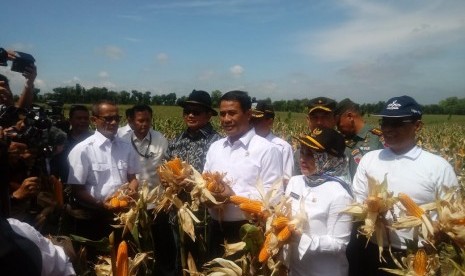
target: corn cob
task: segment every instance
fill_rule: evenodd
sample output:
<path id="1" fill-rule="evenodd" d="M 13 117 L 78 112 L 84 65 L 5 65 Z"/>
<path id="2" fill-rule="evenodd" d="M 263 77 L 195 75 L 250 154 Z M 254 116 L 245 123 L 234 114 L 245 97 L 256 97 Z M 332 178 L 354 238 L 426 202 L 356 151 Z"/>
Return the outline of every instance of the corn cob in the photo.
<path id="1" fill-rule="evenodd" d="M 240 209 L 245 212 L 258 215 L 262 215 L 263 207 L 262 203 L 248 202 L 246 203 L 241 203 L 239 206 Z"/>
<path id="2" fill-rule="evenodd" d="M 182 162 L 181 159 L 176 157 L 176 158 L 173 159 L 167 162 L 167 165 L 172 171 L 175 175 L 181 175 L 182 166 Z"/>
<path id="3" fill-rule="evenodd" d="M 378 212 L 380 208 L 380 198 L 379 198 L 375 196 L 371 196 L 366 199 L 366 203 L 367 205 L 368 211 L 373 212 Z"/>
<path id="4" fill-rule="evenodd" d="M 249 198 L 241 196 L 234 195 L 229 197 L 230 201 L 230 202 L 234 204 L 239 205 L 243 203 L 251 203 L 262 204 L 261 201 L 249 199 Z"/>
<path id="5" fill-rule="evenodd" d="M 128 251 L 127 244 L 124 240 L 119 244 L 118 248 L 116 265 L 117 273 L 116 271 L 116 276 L 128 276 L 129 263 L 128 262 Z"/>
<path id="6" fill-rule="evenodd" d="M 273 226 L 276 230 L 280 230 L 284 228 L 289 223 L 289 219 L 288 218 L 283 216 L 279 216 L 274 219 L 272 223 L 272 228 Z"/>
<path id="7" fill-rule="evenodd" d="M 280 230 L 277 236 L 278 241 L 284 242 L 287 241 L 290 237 L 292 233 L 291 230 L 290 225 L 286 225 L 281 231 Z"/>
<path id="8" fill-rule="evenodd" d="M 418 206 L 408 195 L 403 193 L 399 193 L 398 196 L 399 200 L 406 209 L 409 214 L 418 218 L 421 218 L 425 211 Z"/>
<path id="9" fill-rule="evenodd" d="M 259 253 L 258 259 L 259 257 L 259 262 L 262 263 L 266 261 L 270 256 L 269 246 L 271 238 L 271 233 L 268 233 L 265 238 L 265 240 Z"/>
<path id="10" fill-rule="evenodd" d="M 53 175 L 50 176 L 54 191 L 55 199 L 57 203 L 58 207 L 62 207 L 64 204 L 63 189 L 63 185 L 61 181 Z"/>
<path id="11" fill-rule="evenodd" d="M 413 269 L 415 273 L 415 275 L 421 276 L 426 275 L 427 265 L 427 255 L 424 249 L 419 249 L 416 253 L 414 258 L 413 265 Z"/>
<path id="12" fill-rule="evenodd" d="M 111 206 L 115 208 L 121 207 L 120 206 L 120 202 L 118 198 L 117 197 L 113 197 L 112 199 L 111 197 L 110 204 Z"/>

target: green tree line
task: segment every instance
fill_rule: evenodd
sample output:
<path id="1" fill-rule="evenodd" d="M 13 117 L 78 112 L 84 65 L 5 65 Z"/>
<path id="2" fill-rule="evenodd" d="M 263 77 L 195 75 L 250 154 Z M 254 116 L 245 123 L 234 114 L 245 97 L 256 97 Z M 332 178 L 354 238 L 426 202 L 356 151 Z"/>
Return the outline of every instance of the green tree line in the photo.
<path id="1" fill-rule="evenodd" d="M 178 98 L 175 93 L 157 94 L 153 94 L 149 91 L 142 92 L 135 90 L 129 91 L 113 91 L 103 87 L 94 87 L 87 90 L 78 83 L 74 86 L 62 87 L 53 88 L 53 92 L 41 94 L 39 89 L 35 89 L 34 102 L 41 103 L 45 103 L 52 100 L 64 103 L 80 103 L 85 104 L 97 102 L 98 100 L 105 99 L 112 100 L 119 104 L 137 104 L 160 105 L 171 106 L 175 105 L 180 101 L 185 100 L 186 96 Z M 423 105 L 424 114 L 442 114 L 465 115 L 465 98 L 451 97 L 441 101 L 437 104 Z M 287 112 L 305 112 L 309 98 L 286 100 L 280 100 L 272 102 L 270 98 L 265 99 L 272 104 L 276 111 Z M 384 100 L 377 103 L 363 103 L 360 105 L 363 112 L 367 114 L 371 114 L 379 112 L 385 104 Z M 220 99 L 223 93 L 219 90 L 213 90 L 211 94 L 213 106 L 218 108 Z"/>

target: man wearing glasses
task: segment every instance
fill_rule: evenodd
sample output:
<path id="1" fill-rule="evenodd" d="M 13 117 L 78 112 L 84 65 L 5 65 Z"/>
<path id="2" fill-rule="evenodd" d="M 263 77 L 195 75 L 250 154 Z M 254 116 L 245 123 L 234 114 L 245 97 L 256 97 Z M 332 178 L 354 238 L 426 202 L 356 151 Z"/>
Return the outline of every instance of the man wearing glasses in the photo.
<path id="1" fill-rule="evenodd" d="M 407 95 L 389 99 L 380 114 L 381 118 L 380 123 L 387 148 L 368 152 L 362 157 L 353 180 L 353 190 L 356 201 L 362 203 L 368 198 L 368 177 L 372 178 L 381 184 L 386 176 L 388 190 L 396 196 L 401 192 L 407 194 L 419 205 L 433 202 L 444 193 L 443 187 L 456 187 L 459 183 L 452 167 L 445 159 L 424 150 L 416 145 L 416 134 L 422 127 L 422 113 L 421 108 L 415 100 Z M 385 275 L 377 268 L 382 267 L 392 268 L 396 267 L 386 248 L 382 254 L 388 263 L 380 263 L 378 255 L 378 246 L 370 241 L 361 258 L 365 262 L 358 275 Z M 393 253 L 404 257 L 407 249 L 405 240 L 414 240 L 414 231 L 404 229 L 388 231 L 389 239 L 385 238 L 385 246 L 389 240 Z M 399 217 L 400 210 L 396 205 L 392 211 L 386 214 L 387 223 L 392 223 L 395 216 Z M 418 246 L 421 246 L 421 238 Z"/>
<path id="2" fill-rule="evenodd" d="M 111 230 L 106 219 L 111 218 L 113 211 L 116 211 L 107 200 L 122 184 L 129 183 L 128 188 L 131 192 L 135 192 L 139 186 L 135 175 L 140 172 L 140 166 L 138 158 L 130 143 L 116 136 L 121 117 L 118 113 L 118 107 L 111 101 L 104 100 L 92 105 L 92 111 L 91 121 L 95 126 L 96 130 L 94 134 L 78 144 L 72 149 L 68 157 L 70 168 L 68 176 L 68 184 L 72 184 L 73 192 L 78 204 L 90 211 L 93 217 L 84 228 L 90 227 L 85 234 L 90 235 L 84 237 L 93 238 L 99 238 L 94 236 L 96 234 L 100 237 L 107 236 Z M 102 229 L 95 229 L 100 226 Z"/>
<path id="3" fill-rule="evenodd" d="M 178 157 L 192 165 L 197 171 L 202 172 L 205 163 L 207 151 L 212 143 L 222 138 L 214 129 L 210 121 L 212 116 L 217 116 L 217 111 L 212 108 L 212 103 L 210 95 L 207 92 L 199 90 L 193 90 L 185 101 L 178 103 L 183 109 L 183 119 L 187 128 L 173 140 L 169 144 L 167 153 L 168 159 Z M 207 260 L 205 250 L 202 251 L 206 246 L 203 241 L 198 239 L 194 242 L 186 235 L 184 238 L 184 245 L 191 254 L 196 262 L 197 267 L 201 267 Z M 176 273 L 181 274 L 180 246 L 182 246 L 179 241 L 179 234 L 185 235 L 185 233 L 178 233 L 178 225 L 174 223 L 173 231 L 177 233 L 175 235 L 177 252 L 176 265 Z M 204 220 L 207 215 L 206 208 L 200 208 L 196 215 L 199 219 Z M 196 233 L 203 233 L 205 229 L 202 222 L 196 225 Z M 190 195 L 186 194 L 183 200 L 188 200 Z M 175 211 L 169 215 L 175 216 Z M 174 217 L 171 221 L 177 221 Z"/>

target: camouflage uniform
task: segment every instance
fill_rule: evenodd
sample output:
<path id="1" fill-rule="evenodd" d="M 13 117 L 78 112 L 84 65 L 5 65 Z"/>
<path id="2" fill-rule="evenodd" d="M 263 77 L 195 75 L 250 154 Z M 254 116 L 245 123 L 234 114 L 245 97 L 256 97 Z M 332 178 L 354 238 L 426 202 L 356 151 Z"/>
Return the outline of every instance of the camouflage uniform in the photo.
<path id="1" fill-rule="evenodd" d="M 348 158 L 349 170 L 351 179 L 353 178 L 356 172 L 359 162 L 363 155 L 370 151 L 384 148 L 382 133 L 380 129 L 371 127 L 366 124 L 359 133 L 354 136 L 350 138 L 346 138 L 345 141 L 346 146 L 345 153 L 347 160 Z"/>

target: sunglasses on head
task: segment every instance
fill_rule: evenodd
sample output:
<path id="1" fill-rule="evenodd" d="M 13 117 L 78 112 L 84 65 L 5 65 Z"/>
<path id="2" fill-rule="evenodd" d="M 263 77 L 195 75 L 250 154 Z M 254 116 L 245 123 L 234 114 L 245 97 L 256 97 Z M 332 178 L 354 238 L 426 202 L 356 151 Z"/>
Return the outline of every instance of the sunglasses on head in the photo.
<path id="1" fill-rule="evenodd" d="M 193 116 L 197 116 L 203 113 L 205 111 L 200 110 L 190 109 L 183 109 L 183 113 L 184 115 L 188 115 L 192 114 Z"/>

